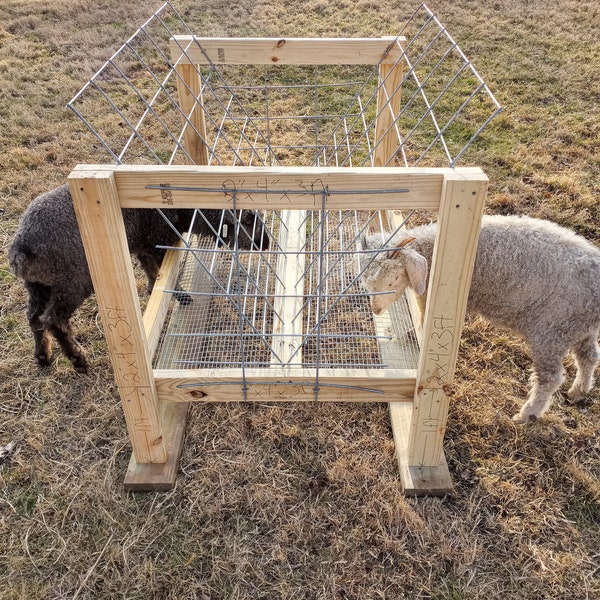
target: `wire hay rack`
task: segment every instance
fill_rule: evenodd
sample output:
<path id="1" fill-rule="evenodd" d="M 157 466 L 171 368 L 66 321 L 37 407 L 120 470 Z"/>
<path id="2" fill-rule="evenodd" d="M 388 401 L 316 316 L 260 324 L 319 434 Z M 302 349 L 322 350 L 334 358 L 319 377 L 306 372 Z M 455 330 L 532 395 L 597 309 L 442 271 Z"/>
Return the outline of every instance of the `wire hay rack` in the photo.
<path id="1" fill-rule="evenodd" d="M 173 400 L 285 399 L 393 401 L 399 394 L 412 399 L 423 365 L 423 331 L 411 298 L 396 303 L 386 316 L 374 319 L 360 281 L 361 273 L 375 254 L 361 247 L 365 233 L 380 232 L 387 237 L 409 221 L 414 209 L 441 209 L 444 197 L 454 197 L 444 182 L 455 177 L 470 179 L 474 171 L 451 168 L 467 160 L 469 149 L 501 108 L 486 84 L 440 22 L 424 4 L 420 6 L 396 36 L 374 39 L 199 38 L 168 1 L 114 54 L 68 105 L 93 133 L 98 149 L 114 167 L 94 168 L 115 178 L 114 196 L 119 207 L 195 208 L 193 219 L 202 219 L 202 209 L 223 209 L 222 218 L 211 224 L 213 236 L 173 233 L 177 243 L 163 248 L 167 257 L 144 316 L 143 355 L 149 357 L 146 372 L 150 394 L 127 418 L 135 456 L 129 486 L 145 487 L 138 470 L 148 463 L 169 461 L 137 435 L 162 432 L 160 418 L 140 421 L 156 409 L 155 398 Z M 423 441 L 424 450 L 411 450 L 412 461 L 428 467 L 442 463 L 440 446 Z M 73 182 L 87 180 L 89 169 L 82 165 L 72 174 L 72 189 L 81 222 L 88 192 L 78 193 Z M 122 296 L 122 285 L 111 300 L 99 291 L 99 304 L 106 321 Z M 86 249 L 98 291 L 104 267 L 88 242 Z M 131 392 L 131 377 L 115 369 L 122 397 Z M 118 364 L 123 344 L 115 338 L 111 356 Z M 444 410 L 429 422 L 443 431 Z M 483 179 L 477 173 L 474 195 L 480 199 Z M 244 235 L 256 241 L 253 249 L 243 248 Z M 132 311 L 126 327 L 138 319 Z M 392 396 L 388 379 L 397 384 Z"/>
<path id="2" fill-rule="evenodd" d="M 267 39 L 262 51 L 271 55 L 268 64 L 254 64 L 257 55 L 248 52 L 249 46 L 239 45 L 236 55 L 226 55 L 219 38 L 191 39 L 196 35 L 171 4 L 167 2 L 118 50 L 67 105 L 87 125 L 110 160 L 120 164 L 204 164 L 233 165 L 404 166 L 456 166 L 501 107 L 477 71 L 441 23 L 424 3 L 420 6 L 395 36 L 387 38 L 391 51 L 384 57 L 376 40 L 348 40 L 326 64 L 317 53 L 325 46 L 317 44 L 302 64 L 280 64 L 272 50 L 286 56 L 286 39 L 276 40 L 274 49 Z M 197 79 L 192 86 L 181 71 L 192 70 Z M 401 89 L 399 109 L 393 110 L 391 99 Z M 180 104 L 178 90 L 188 101 Z M 390 145 L 387 153 L 379 146 Z"/>

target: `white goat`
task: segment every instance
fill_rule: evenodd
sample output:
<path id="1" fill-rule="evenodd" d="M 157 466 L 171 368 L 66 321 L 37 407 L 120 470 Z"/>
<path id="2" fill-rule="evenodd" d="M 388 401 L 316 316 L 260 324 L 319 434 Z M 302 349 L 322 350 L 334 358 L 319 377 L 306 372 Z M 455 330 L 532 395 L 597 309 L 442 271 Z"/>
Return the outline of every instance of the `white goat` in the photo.
<path id="1" fill-rule="evenodd" d="M 600 328 L 600 250 L 583 238 L 549 221 L 517 216 L 488 216 L 483 218 L 467 308 L 467 312 L 479 314 L 491 322 L 508 328 L 523 338 L 529 346 L 533 363 L 532 386 L 527 401 L 513 419 L 520 424 L 536 420 L 548 410 L 554 393 L 564 381 L 563 361 L 568 351 L 573 350 L 577 366 L 577 376 L 567 395 L 573 401 L 580 400 L 594 385 L 594 370 L 600 358 L 600 349 L 597 342 Z M 413 288 L 423 307 L 436 232 L 436 224 L 400 231 L 386 246 L 390 250 L 378 254 L 362 275 L 362 284 L 371 295 L 371 305 L 374 314 L 380 314 L 401 297 L 407 287 Z M 364 247 L 371 249 L 382 248 L 384 240 L 380 233 L 364 238 Z"/>

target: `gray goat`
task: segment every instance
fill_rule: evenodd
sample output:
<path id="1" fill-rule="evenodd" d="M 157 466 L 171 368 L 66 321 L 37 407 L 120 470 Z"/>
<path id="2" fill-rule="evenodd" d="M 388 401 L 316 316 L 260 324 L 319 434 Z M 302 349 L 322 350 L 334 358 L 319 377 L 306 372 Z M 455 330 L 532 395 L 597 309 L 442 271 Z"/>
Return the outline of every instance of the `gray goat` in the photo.
<path id="1" fill-rule="evenodd" d="M 8 253 L 11 270 L 22 279 L 29 294 L 28 320 L 33 333 L 35 345 L 34 355 L 40 366 L 49 366 L 52 361 L 51 335 L 57 340 L 63 352 L 70 360 L 77 372 L 87 372 L 87 362 L 82 348 L 76 340 L 71 327 L 70 320 L 74 312 L 93 291 L 92 283 L 69 188 L 64 185 L 35 198 L 23 214 Z M 147 277 L 149 292 L 154 285 L 165 251 L 157 246 L 169 246 L 178 238 L 173 229 L 157 211 L 144 209 L 123 209 L 123 216 L 130 252 L 136 256 Z M 268 238 L 260 217 L 252 211 L 244 211 L 236 216 L 229 210 L 213 210 L 202 210 L 194 219 L 193 232 L 202 235 L 211 235 L 223 243 L 233 240 L 238 226 L 238 246 L 243 249 L 265 249 L 268 245 Z M 190 209 L 169 209 L 163 211 L 173 226 L 181 233 L 190 227 L 194 211 Z M 183 292 L 175 296 L 182 302 L 190 302 L 189 296 Z"/>
<path id="2" fill-rule="evenodd" d="M 519 216 L 485 216 L 483 220 L 467 307 L 468 312 L 481 315 L 491 322 L 509 329 L 524 339 L 530 348 L 533 365 L 532 385 L 527 401 L 513 419 L 520 424 L 536 420 L 548 410 L 554 393 L 564 381 L 563 361 L 568 351 L 572 350 L 576 359 L 577 375 L 567 395 L 573 401 L 579 400 L 590 391 L 594 383 L 594 370 L 600 358 L 600 350 L 597 342 L 600 328 L 600 250 L 583 238 L 568 230 L 548 221 Z M 399 232 L 386 246 L 388 250 L 377 255 L 362 275 L 362 283 L 371 296 L 372 311 L 379 315 L 401 297 L 407 287 L 414 288 L 423 307 L 436 232 L 436 223 Z M 366 237 L 363 244 L 370 249 L 382 248 L 384 241 L 380 234 Z"/>

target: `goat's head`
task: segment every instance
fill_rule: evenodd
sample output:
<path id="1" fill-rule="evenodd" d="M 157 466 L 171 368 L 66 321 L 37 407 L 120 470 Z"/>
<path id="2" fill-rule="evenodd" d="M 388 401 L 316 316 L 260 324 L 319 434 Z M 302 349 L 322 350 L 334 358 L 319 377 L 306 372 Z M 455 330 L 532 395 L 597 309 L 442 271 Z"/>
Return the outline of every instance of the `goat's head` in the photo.
<path id="1" fill-rule="evenodd" d="M 381 314 L 387 310 L 391 304 L 401 298 L 407 287 L 411 287 L 417 295 L 422 295 L 426 292 L 427 278 L 427 260 L 415 250 L 405 247 L 416 238 L 407 237 L 393 247 L 379 253 L 362 274 L 362 284 L 371 296 L 371 308 L 376 315 Z M 374 249 L 375 237 L 364 239 L 364 247 Z"/>
<path id="2" fill-rule="evenodd" d="M 254 250 L 265 250 L 269 248 L 270 242 L 268 232 L 261 217 L 257 212 L 250 210 L 238 211 L 235 227 L 239 225 L 238 232 L 238 243 L 240 248 Z"/>
<path id="3" fill-rule="evenodd" d="M 261 217 L 257 212 L 250 210 L 242 210 L 235 212 L 226 209 L 223 214 L 223 218 L 219 235 L 219 241 L 233 249 L 236 238 L 238 247 L 243 250 L 266 250 L 269 246 L 269 237 Z"/>
<path id="4" fill-rule="evenodd" d="M 263 250 L 268 249 L 270 240 L 267 229 L 259 213 L 251 210 L 241 210 L 235 211 L 228 209 L 222 210 L 210 209 L 208 210 L 199 210 L 194 221 L 193 232 L 205 235 L 209 234 L 214 236 L 218 244 L 227 246 L 233 249 L 236 242 L 239 249 L 244 250 Z"/>

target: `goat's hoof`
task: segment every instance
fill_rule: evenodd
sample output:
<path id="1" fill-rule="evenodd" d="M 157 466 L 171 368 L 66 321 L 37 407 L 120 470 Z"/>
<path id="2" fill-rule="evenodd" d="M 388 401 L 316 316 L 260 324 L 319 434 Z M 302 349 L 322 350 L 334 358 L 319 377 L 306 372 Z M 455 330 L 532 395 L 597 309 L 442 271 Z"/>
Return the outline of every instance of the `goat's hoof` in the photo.
<path id="1" fill-rule="evenodd" d="M 40 367 L 45 368 L 50 367 L 53 362 L 53 358 L 52 356 L 45 353 L 40 353 L 42 354 L 37 354 L 36 353 L 35 358 L 37 362 Z"/>
<path id="2" fill-rule="evenodd" d="M 86 360 L 82 357 L 73 357 L 70 359 L 76 372 L 80 374 L 88 374 L 88 366 Z"/>
<path id="3" fill-rule="evenodd" d="M 532 424 L 538 421 L 538 417 L 533 414 L 526 415 L 528 414 L 522 415 L 520 412 L 512 417 L 512 421 L 517 424 L 525 425 L 526 424 Z"/>
<path id="4" fill-rule="evenodd" d="M 586 395 L 587 394 L 583 393 L 581 389 L 575 389 L 572 388 L 567 392 L 567 396 L 569 403 L 576 403 L 581 401 Z"/>

